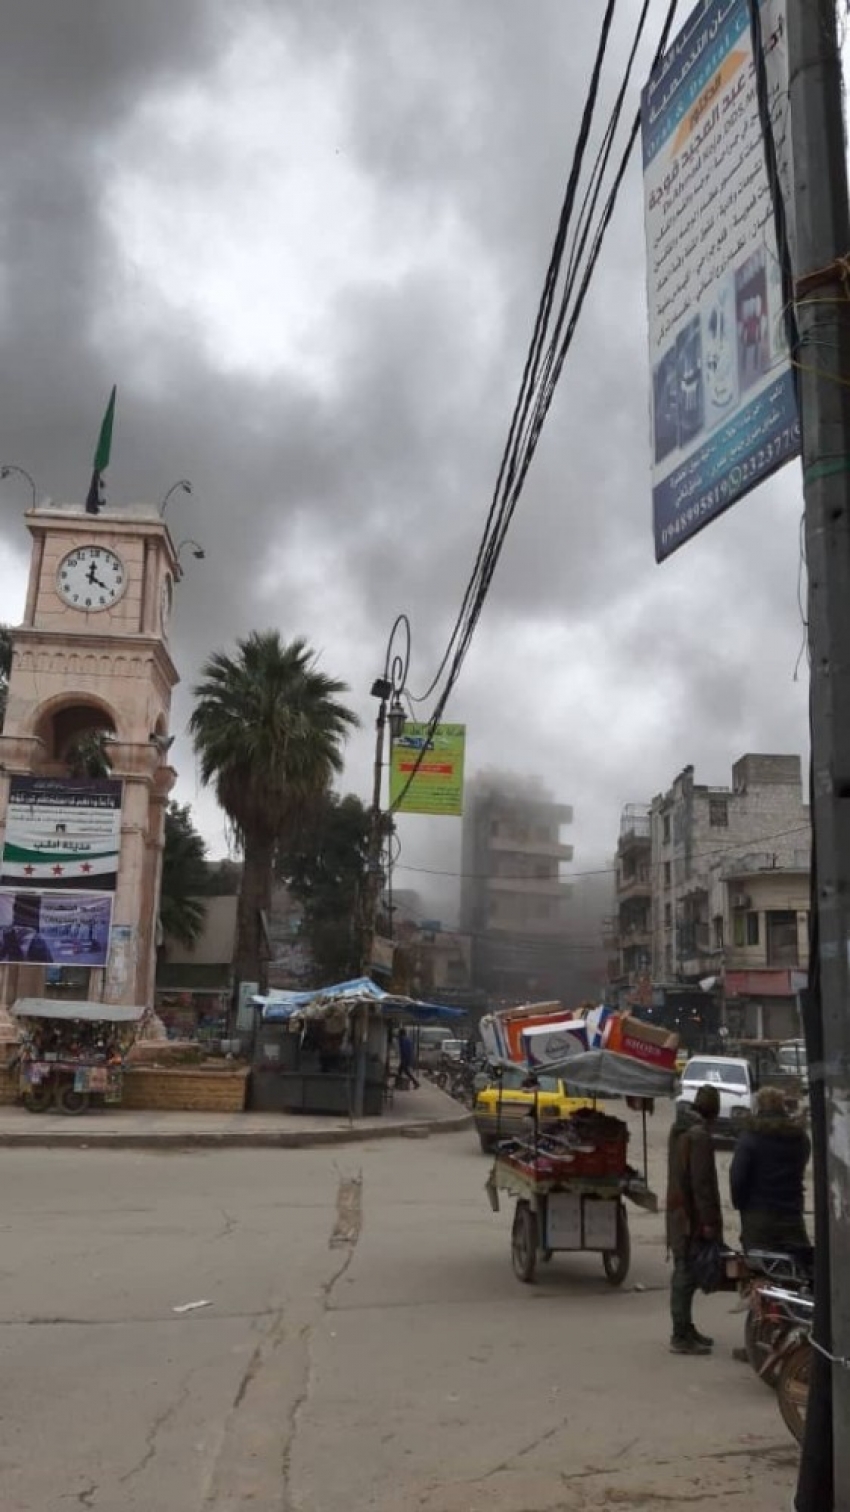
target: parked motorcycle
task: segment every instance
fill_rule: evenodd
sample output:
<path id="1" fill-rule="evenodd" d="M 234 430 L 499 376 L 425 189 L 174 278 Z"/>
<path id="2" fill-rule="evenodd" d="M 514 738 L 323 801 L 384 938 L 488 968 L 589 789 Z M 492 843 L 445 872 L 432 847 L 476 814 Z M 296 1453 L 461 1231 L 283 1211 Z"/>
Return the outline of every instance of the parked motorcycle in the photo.
<path id="1" fill-rule="evenodd" d="M 815 1300 L 797 1292 L 774 1286 L 768 1286 L 763 1289 L 766 1299 L 780 1310 L 786 1320 L 786 1327 L 776 1347 L 778 1366 L 776 1385 L 778 1403 L 784 1422 L 799 1445 L 803 1443 L 810 1385 L 812 1357 L 811 1333 Z"/>
<path id="2" fill-rule="evenodd" d="M 783 1360 L 786 1335 L 795 1324 L 786 1307 L 781 1306 L 773 1294 L 775 1288 L 803 1299 L 811 1299 L 813 1280 L 813 1252 L 787 1252 L 752 1250 L 740 1258 L 743 1271 L 742 1289 L 748 1304 L 745 1325 L 745 1347 L 750 1366 L 767 1386 L 776 1389 Z"/>

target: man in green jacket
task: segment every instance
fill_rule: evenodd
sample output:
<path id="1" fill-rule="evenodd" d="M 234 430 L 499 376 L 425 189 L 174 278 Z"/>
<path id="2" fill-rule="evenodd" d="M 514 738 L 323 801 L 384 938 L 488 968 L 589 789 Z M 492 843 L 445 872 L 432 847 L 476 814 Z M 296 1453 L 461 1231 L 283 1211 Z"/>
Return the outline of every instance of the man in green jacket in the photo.
<path id="1" fill-rule="evenodd" d="M 693 1296 L 697 1288 L 691 1256 L 693 1243 L 700 1239 L 722 1241 L 722 1215 L 711 1126 L 720 1110 L 719 1093 L 713 1085 L 703 1085 L 697 1092 L 693 1105 L 680 1104 L 671 1129 L 668 1148 L 667 1243 L 673 1258 L 673 1273 L 671 1281 L 672 1352 L 691 1355 L 710 1354 L 713 1341 L 695 1328 L 692 1317 Z"/>

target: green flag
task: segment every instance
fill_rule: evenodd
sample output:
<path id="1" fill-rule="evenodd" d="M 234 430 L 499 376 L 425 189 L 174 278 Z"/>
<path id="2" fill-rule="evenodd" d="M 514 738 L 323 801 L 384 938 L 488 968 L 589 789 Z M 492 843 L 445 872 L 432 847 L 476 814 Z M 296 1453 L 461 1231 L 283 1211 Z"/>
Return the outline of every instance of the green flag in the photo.
<path id="1" fill-rule="evenodd" d="M 86 512 L 96 514 L 100 511 L 101 506 L 100 487 L 102 474 L 110 462 L 116 395 L 116 386 L 113 386 L 101 428 L 94 458 L 94 468 L 86 505 Z"/>

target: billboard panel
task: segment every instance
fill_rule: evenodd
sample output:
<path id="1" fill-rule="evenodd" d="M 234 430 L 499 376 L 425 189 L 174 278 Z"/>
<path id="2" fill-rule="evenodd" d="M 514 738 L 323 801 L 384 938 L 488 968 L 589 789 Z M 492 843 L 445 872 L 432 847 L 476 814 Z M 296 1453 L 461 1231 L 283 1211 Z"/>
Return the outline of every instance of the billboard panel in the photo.
<path id="1" fill-rule="evenodd" d="M 462 812 L 465 739 L 465 724 L 438 725 L 428 741 L 428 724 L 407 723 L 402 736 L 393 743 L 390 766 L 390 805 L 399 812 L 460 816 Z M 427 740 L 427 748 L 419 769 L 407 788 L 413 769 Z"/>
<path id="2" fill-rule="evenodd" d="M 95 968 L 104 968 L 108 958 L 113 900 L 112 893 L 39 892 L 30 888 L 23 890 L 1 888 L 0 893 L 0 962 Z"/>
<path id="3" fill-rule="evenodd" d="M 800 450 L 800 433 L 783 316 L 783 293 L 757 96 L 748 0 L 700 0 L 641 96 L 651 379 L 652 496 L 656 558 L 662 560 Z M 783 183 L 788 181 L 787 64 L 784 0 L 760 0 L 773 130 Z"/>
<path id="4" fill-rule="evenodd" d="M 20 888 L 106 892 L 115 891 L 120 856 L 122 783 L 119 779 L 76 779 L 12 776 L 10 786 L 0 883 Z"/>

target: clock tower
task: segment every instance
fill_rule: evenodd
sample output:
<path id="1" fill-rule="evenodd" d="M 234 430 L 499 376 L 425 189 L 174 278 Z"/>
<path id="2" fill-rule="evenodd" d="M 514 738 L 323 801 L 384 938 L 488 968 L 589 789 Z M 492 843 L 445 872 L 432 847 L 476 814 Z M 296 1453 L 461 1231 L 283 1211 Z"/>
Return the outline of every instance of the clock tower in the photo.
<path id="1" fill-rule="evenodd" d="M 176 775 L 167 762 L 172 691 L 178 679 L 167 641 L 173 589 L 181 573 L 169 531 L 156 505 L 126 506 L 93 516 L 78 505 L 44 502 L 24 516 L 34 542 L 23 625 L 13 632 L 13 652 L 5 721 L 0 739 L 0 848 L 5 837 L 10 788 L 14 778 L 68 778 L 68 756 L 84 735 L 96 733 L 104 739 L 112 778 L 121 779 L 120 842 L 108 952 L 103 968 L 88 971 L 88 988 L 68 995 L 121 1004 L 152 1006 L 165 805 Z M 8 1026 L 7 1008 L 19 997 L 44 995 L 46 967 L 25 961 L 0 963 L 0 1014 Z"/>

